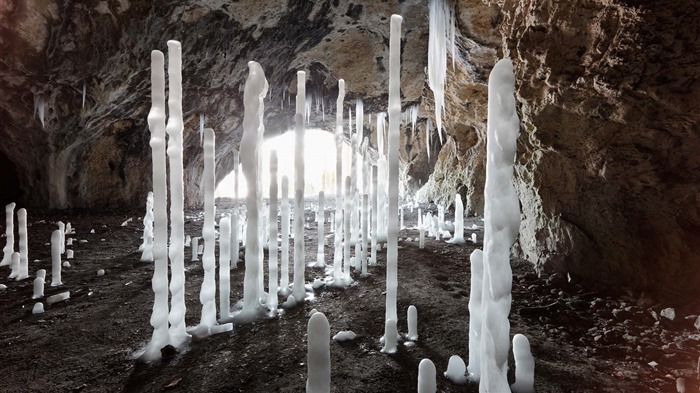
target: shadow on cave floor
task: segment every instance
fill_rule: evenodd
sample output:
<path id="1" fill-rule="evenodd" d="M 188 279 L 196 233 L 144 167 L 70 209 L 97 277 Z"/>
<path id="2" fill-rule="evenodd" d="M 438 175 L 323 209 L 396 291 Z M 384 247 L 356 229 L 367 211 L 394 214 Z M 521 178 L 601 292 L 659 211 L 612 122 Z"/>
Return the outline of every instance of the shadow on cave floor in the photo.
<path id="1" fill-rule="evenodd" d="M 441 376 L 451 355 L 457 354 L 467 360 L 468 342 L 469 253 L 482 244 L 448 245 L 442 241 L 428 240 L 425 249 L 418 249 L 416 230 L 401 230 L 399 257 L 398 327 L 406 333 L 406 309 L 410 304 L 418 307 L 419 339 L 415 347 L 402 346 L 394 357 L 381 354 L 378 339 L 383 333 L 385 273 L 385 253 L 379 253 L 379 266 L 371 269 L 369 278 L 355 276 L 356 284 L 345 290 L 317 290 L 314 300 L 270 318 L 192 343 L 170 361 L 154 364 L 139 364 L 132 355 L 147 343 L 153 330 L 149 324 L 153 296 L 151 288 L 152 263 L 140 263 L 141 210 L 71 216 L 65 212 L 29 211 L 30 275 L 40 268 L 51 270 L 48 241 L 56 220 L 70 221 L 76 229 L 75 257 L 63 271 L 63 287 L 46 287 L 46 296 L 69 289 L 71 300 L 47 306 L 44 314 L 32 315 L 32 280 L 17 282 L 6 279 L 7 268 L 0 268 L 7 290 L 0 290 L 0 386 L 12 386 L 12 392 L 197 392 L 303 392 L 306 375 L 306 328 L 308 312 L 314 308 L 328 316 L 332 335 L 341 330 L 353 330 L 359 337 L 350 343 L 331 343 L 333 392 L 408 392 L 416 390 L 418 362 L 429 357 L 437 367 L 439 392 L 478 392 L 476 385 L 455 386 Z M 697 389 L 698 335 L 689 319 L 666 320 L 660 315 L 661 305 L 641 306 L 633 301 L 568 283 L 559 277 L 537 277 L 526 262 L 513 261 L 513 302 L 510 332 L 528 335 L 536 362 L 536 391 L 541 392 L 675 392 L 677 378 L 685 378 L 688 390 Z M 200 314 L 199 293 L 202 277 L 201 262 L 190 262 L 190 249 L 186 249 L 187 282 L 186 291 L 188 324 L 197 324 Z M 315 260 L 317 239 L 311 211 L 307 211 L 307 261 Z M 186 212 L 186 234 L 201 235 L 201 211 Z M 242 298 L 243 263 L 231 275 L 233 301 Z M 416 223 L 416 213 L 405 210 L 407 227 Z M 321 271 L 307 268 L 306 281 L 312 281 Z M 332 260 L 332 239 L 325 248 L 327 260 Z M 470 218 L 465 226 L 484 224 L 477 218 Z M 230 211 L 230 205 L 220 204 L 219 212 Z M 512 382 L 514 365 L 511 355 L 509 376 Z M 97 269 L 105 269 L 105 276 L 96 276 Z M 482 240 L 483 229 L 477 229 L 477 237 Z M 134 221 L 121 226 L 130 217 Z"/>

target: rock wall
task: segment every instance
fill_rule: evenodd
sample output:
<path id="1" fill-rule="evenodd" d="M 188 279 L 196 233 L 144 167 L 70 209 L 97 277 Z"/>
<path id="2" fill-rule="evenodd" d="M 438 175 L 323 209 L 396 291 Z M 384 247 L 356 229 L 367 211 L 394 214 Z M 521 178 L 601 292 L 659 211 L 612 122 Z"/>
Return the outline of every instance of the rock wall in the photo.
<path id="1" fill-rule="evenodd" d="M 700 154 L 700 62 L 699 3 L 665 0 L 616 1 L 612 0 L 573 0 L 565 3 L 552 0 L 507 0 L 497 2 L 503 11 L 501 26 L 504 51 L 516 64 L 517 92 L 522 121 L 515 180 L 522 207 L 520 244 L 523 255 L 538 267 L 596 280 L 675 302 L 692 301 L 700 286 Z"/>
<path id="2" fill-rule="evenodd" d="M 32 206 L 71 207 L 109 207 L 142 205 L 150 186 L 150 137 L 145 120 L 150 106 L 150 50 L 167 51 L 166 43 L 170 38 L 183 42 L 184 144 L 186 203 L 192 207 L 201 204 L 202 153 L 198 129 L 200 112 L 206 115 L 206 126 L 216 129 L 218 174 L 221 179 L 231 168 L 230 151 L 241 141 L 242 95 L 249 59 L 262 64 L 271 87 L 266 106 L 266 137 L 289 131 L 293 124 L 297 69 L 307 70 L 307 93 L 315 108 L 322 98 L 325 116 L 313 109 L 309 126 L 333 131 L 338 78 L 346 79 L 348 108 L 354 108 L 354 98 L 364 98 L 366 112 L 383 111 L 387 103 L 389 18 L 392 13 L 404 14 L 402 88 L 404 103 L 419 102 L 423 90 L 427 28 L 427 5 L 419 0 L 352 3 L 346 0 L 304 1 L 253 0 L 236 2 L 203 0 L 189 0 L 176 3 L 139 0 L 60 2 L 56 0 L 7 0 L 0 5 L 0 109 L 0 172 L 17 173 L 17 186 L 5 197 Z M 34 104 L 37 100 L 45 102 L 45 126 L 40 125 Z M 81 108 L 83 85 L 87 91 L 85 108 Z"/>

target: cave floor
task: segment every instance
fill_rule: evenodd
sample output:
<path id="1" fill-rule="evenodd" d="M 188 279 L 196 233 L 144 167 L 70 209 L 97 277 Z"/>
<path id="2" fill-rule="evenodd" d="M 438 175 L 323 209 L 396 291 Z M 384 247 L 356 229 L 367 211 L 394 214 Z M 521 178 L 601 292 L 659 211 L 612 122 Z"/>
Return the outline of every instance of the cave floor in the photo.
<path id="1" fill-rule="evenodd" d="M 406 309 L 410 304 L 418 307 L 419 339 L 414 347 L 402 345 L 393 357 L 379 353 L 384 324 L 385 252 L 379 253 L 379 264 L 366 279 L 354 274 L 356 284 L 346 289 L 317 289 L 314 298 L 271 319 L 261 320 L 190 344 L 171 360 L 148 365 L 134 360 L 132 355 L 149 341 L 152 331 L 149 321 L 153 299 L 151 284 L 153 264 L 140 262 L 141 211 L 40 211 L 29 209 L 29 244 L 30 276 L 41 268 L 51 271 L 49 239 L 57 221 L 71 222 L 76 229 L 72 267 L 63 269 L 63 287 L 46 286 L 45 296 L 69 290 L 70 300 L 46 306 L 44 314 L 32 315 L 32 279 L 17 282 L 5 278 L 10 269 L 2 268 L 0 281 L 9 288 L 0 291 L 0 392 L 301 392 L 306 386 L 306 326 L 311 308 L 327 315 L 332 335 L 341 330 L 353 330 L 358 336 L 353 342 L 331 343 L 332 392 L 415 392 L 419 361 L 429 357 L 438 369 L 438 392 L 478 392 L 477 385 L 456 386 L 441 376 L 451 355 L 457 354 L 467 361 L 468 339 L 469 253 L 481 245 L 483 221 L 475 217 L 467 220 L 465 227 L 477 224 L 478 243 L 458 246 L 427 238 L 425 249 L 418 249 L 418 241 L 399 241 L 398 331 L 406 333 Z M 700 338 L 688 310 L 677 309 L 675 322 L 660 316 L 662 306 L 644 299 L 635 301 L 621 294 L 571 283 L 559 276 L 537 277 L 527 263 L 515 260 L 513 264 L 513 304 L 511 314 L 511 335 L 519 332 L 528 336 L 536 363 L 535 389 L 539 392 L 676 392 L 676 385 L 685 382 L 688 392 L 698 390 L 697 371 Z M 195 325 L 200 317 L 199 291 L 203 274 L 201 262 L 189 262 L 190 249 L 186 249 L 187 285 L 187 323 Z M 232 302 L 242 298 L 243 262 L 231 272 Z M 201 235 L 202 211 L 187 211 L 186 234 Z M 316 224 L 311 222 L 306 245 L 307 262 L 316 261 Z M 322 274 L 321 269 L 306 269 L 307 282 Z M 416 214 L 406 209 L 406 225 L 414 225 Z M 401 230 L 400 238 L 417 237 L 417 230 Z M 326 261 L 332 261 L 332 240 L 326 246 Z M 218 212 L 230 211 L 230 204 L 221 202 Z M 511 353 L 509 377 L 512 383 L 514 366 Z M 97 269 L 105 269 L 105 276 L 96 276 Z M 129 217 L 134 220 L 122 226 Z"/>

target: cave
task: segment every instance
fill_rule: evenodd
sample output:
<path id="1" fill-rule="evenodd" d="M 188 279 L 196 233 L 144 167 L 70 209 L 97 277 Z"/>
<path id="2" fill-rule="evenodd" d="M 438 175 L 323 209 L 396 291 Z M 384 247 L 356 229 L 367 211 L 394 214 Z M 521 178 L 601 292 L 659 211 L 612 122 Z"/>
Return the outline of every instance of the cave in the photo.
<path id="1" fill-rule="evenodd" d="M 170 2 L 139 0 L 69 1 L 6 0 L 0 6 L 0 202 L 5 205 L 0 272 L 0 385 L 13 392 L 291 391 L 376 392 L 691 392 L 700 389 L 700 93 L 700 3 L 671 0 L 370 0 L 193 0 Z M 235 198 L 234 176 L 245 185 Z M 307 147 L 294 156 L 304 132 Z"/>

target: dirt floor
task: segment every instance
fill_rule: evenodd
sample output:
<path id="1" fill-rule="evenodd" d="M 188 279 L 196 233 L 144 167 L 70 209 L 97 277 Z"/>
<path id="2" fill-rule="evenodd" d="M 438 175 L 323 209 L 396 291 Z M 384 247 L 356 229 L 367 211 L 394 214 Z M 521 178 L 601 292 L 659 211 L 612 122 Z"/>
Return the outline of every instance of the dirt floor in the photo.
<path id="1" fill-rule="evenodd" d="M 398 327 L 405 334 L 407 306 L 416 305 L 419 319 L 419 338 L 415 346 L 400 345 L 397 355 L 388 356 L 379 352 L 384 327 L 385 253 L 379 253 L 379 264 L 366 279 L 354 274 L 355 284 L 347 289 L 318 289 L 314 298 L 273 318 L 235 327 L 232 331 L 191 343 L 172 359 L 152 364 L 139 363 L 132 356 L 148 342 L 153 331 L 149 321 L 153 300 L 151 285 L 153 263 L 139 262 L 143 211 L 117 211 L 105 212 L 29 210 L 29 243 L 30 279 L 19 282 L 6 278 L 10 269 L 0 267 L 0 282 L 8 287 L 0 292 L 0 392 L 303 392 L 306 385 L 306 328 L 309 310 L 324 312 L 330 322 L 332 335 L 341 330 L 353 330 L 358 336 L 353 342 L 331 343 L 332 392 L 416 392 L 418 364 L 424 358 L 432 359 L 438 370 L 438 392 L 478 392 L 477 385 L 455 386 L 442 376 L 450 356 L 456 354 L 467 360 L 468 346 L 469 255 L 475 247 L 481 247 L 483 221 L 470 217 L 465 226 L 477 225 L 477 244 L 456 245 L 428 239 L 424 250 L 405 237 L 417 238 L 417 230 L 401 230 L 399 256 Z M 513 260 L 513 301 L 510 332 L 528 336 L 536 362 L 536 391 L 541 392 L 675 392 L 685 385 L 685 392 L 698 391 L 697 373 L 700 337 L 694 325 L 697 317 L 689 307 L 676 309 L 673 321 L 663 306 L 644 298 L 635 298 L 587 283 L 573 283 L 558 275 L 538 277 L 527 263 Z M 37 269 L 47 269 L 50 283 L 50 238 L 58 220 L 71 223 L 76 230 L 71 267 L 63 269 L 63 286 L 45 288 L 46 296 L 70 290 L 70 300 L 46 306 L 44 314 L 32 315 L 32 281 Z M 190 250 L 186 249 L 187 324 L 196 325 L 200 316 L 199 291 L 203 274 L 201 262 L 189 262 Z M 202 211 L 187 211 L 186 234 L 201 237 Z M 316 261 L 317 228 L 311 219 L 306 242 L 307 262 Z M 232 304 L 242 298 L 243 262 L 232 273 Z M 405 214 L 406 226 L 415 226 L 417 210 Z M 322 270 L 307 268 L 306 282 L 322 275 Z M 332 262 L 332 240 L 325 248 L 328 262 Z M 230 212 L 230 206 L 221 202 L 218 213 Z M 511 355 L 509 376 L 512 383 L 514 363 Z M 435 205 L 422 207 L 436 213 Z M 104 268 L 104 277 L 95 273 Z M 306 210 L 307 220 L 314 214 Z"/>

